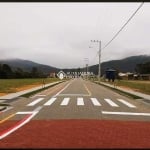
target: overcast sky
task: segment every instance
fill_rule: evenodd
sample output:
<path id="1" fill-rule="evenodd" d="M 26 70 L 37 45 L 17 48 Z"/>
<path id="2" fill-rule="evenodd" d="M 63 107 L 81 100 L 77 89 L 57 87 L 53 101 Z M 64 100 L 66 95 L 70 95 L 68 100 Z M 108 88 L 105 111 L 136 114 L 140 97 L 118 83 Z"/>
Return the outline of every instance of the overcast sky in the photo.
<path id="1" fill-rule="evenodd" d="M 98 55 L 96 56 L 98 49 L 98 43 L 91 43 L 90 40 L 102 40 L 102 47 L 104 47 L 118 31 L 134 12 L 141 3 L 115 3 L 117 2 L 111 3 L 72 3 L 73 2 L 67 3 L 66 2 L 60 3 L 22 3 L 0 3 L 0 59 L 5 58 L 18 58 L 25 59 L 60 68 L 76 68 L 85 66 L 85 58 L 89 58 L 89 65 L 98 64 Z M 134 17 L 112 43 L 106 48 L 102 50 L 102 62 L 115 59 L 120 59 L 129 56 L 144 54 L 150 55 L 150 3 L 144 3 L 144 4 Z M 94 48 L 89 48 L 90 46 Z"/>

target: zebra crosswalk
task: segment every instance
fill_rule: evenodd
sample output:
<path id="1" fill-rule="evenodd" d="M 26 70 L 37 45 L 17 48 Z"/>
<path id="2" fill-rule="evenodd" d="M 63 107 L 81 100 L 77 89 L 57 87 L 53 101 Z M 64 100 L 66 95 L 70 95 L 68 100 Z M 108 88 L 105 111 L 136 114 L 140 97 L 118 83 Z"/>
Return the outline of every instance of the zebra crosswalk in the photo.
<path id="1" fill-rule="evenodd" d="M 57 98 L 51 98 L 51 99 L 47 101 L 44 105 L 47 106 L 52 104 L 56 99 Z"/>
<path id="2" fill-rule="evenodd" d="M 110 106 L 115 107 L 120 107 L 110 99 L 104 99 Z"/>
<path id="3" fill-rule="evenodd" d="M 45 98 L 39 98 L 29 104 L 27 105 L 29 106 L 33 106 L 43 100 Z"/>
<path id="4" fill-rule="evenodd" d="M 114 100 L 113 98 L 113 100 L 109 98 L 110 99 L 106 98 L 102 99 L 94 98 L 85 99 L 82 97 L 76 97 L 78 98 L 74 101 L 76 101 L 76 105 L 78 106 L 82 106 L 87 105 L 86 101 L 89 101 L 92 105 L 97 106 L 102 106 L 107 104 L 108 106 L 113 107 L 120 107 L 120 105 L 123 105 L 130 108 L 136 108 L 136 106 L 130 103 L 123 99 L 121 99 L 119 98 Z M 61 106 L 67 106 L 68 104 L 68 107 L 71 102 L 71 98 L 70 97 L 66 97 L 64 98 L 63 98 L 59 104 Z M 55 103 L 58 99 L 57 97 L 53 97 L 49 99 L 42 105 L 46 106 L 49 106 Z M 36 99 L 32 102 L 27 105 L 28 106 L 33 106 L 39 103 L 45 99 L 43 98 L 38 98 Z M 60 102 L 60 99 L 59 100 Z"/>
<path id="5" fill-rule="evenodd" d="M 68 105 L 68 104 L 70 100 L 70 98 L 64 98 L 61 104 L 59 105 Z"/>
<path id="6" fill-rule="evenodd" d="M 91 100 L 93 104 L 93 105 L 97 106 L 101 106 L 100 102 L 95 98 L 91 98 Z"/>

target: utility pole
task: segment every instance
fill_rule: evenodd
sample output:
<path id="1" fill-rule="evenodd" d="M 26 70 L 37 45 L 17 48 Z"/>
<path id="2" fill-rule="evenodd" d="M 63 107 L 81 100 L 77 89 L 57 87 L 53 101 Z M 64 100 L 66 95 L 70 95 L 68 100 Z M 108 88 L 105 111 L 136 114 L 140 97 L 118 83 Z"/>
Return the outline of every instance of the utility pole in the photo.
<path id="1" fill-rule="evenodd" d="M 100 83 L 101 71 L 101 41 L 97 40 L 91 40 L 91 42 L 97 42 L 99 45 L 99 61 L 98 74 L 98 80 Z"/>
<path id="2" fill-rule="evenodd" d="M 101 71 L 101 41 L 99 41 L 99 73 L 98 71 L 99 75 L 99 81 L 100 83 Z"/>
<path id="3" fill-rule="evenodd" d="M 88 58 L 84 58 L 84 60 L 86 64 L 85 69 L 86 75 L 86 79 L 88 79 L 88 65 L 89 59 Z"/>

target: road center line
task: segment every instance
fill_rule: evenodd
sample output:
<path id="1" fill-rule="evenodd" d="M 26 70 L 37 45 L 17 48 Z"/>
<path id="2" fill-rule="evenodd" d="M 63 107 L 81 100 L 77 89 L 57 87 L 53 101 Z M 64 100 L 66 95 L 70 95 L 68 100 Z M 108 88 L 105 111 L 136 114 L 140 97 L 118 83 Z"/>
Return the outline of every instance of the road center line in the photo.
<path id="1" fill-rule="evenodd" d="M 84 85 L 84 86 L 87 91 L 89 96 L 91 96 L 91 93 L 85 84 Z"/>
<path id="2" fill-rule="evenodd" d="M 61 92 L 65 90 L 74 80 L 70 82 L 66 85 L 66 86 L 53 96 L 54 97 L 58 96 Z"/>
<path id="3" fill-rule="evenodd" d="M 12 114 L 10 115 L 4 119 L 0 121 L 0 124 L 6 121 L 16 115 L 14 114 Z"/>

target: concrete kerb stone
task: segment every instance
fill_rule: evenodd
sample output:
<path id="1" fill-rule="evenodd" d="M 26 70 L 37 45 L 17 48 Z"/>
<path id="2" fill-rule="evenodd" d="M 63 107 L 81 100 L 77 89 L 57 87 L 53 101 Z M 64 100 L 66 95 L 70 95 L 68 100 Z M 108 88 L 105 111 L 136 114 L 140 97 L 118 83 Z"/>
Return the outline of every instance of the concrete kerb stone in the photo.
<path id="1" fill-rule="evenodd" d="M 6 109 L 8 107 L 4 106 L 0 106 L 0 111 L 2 111 Z"/>
<path id="2" fill-rule="evenodd" d="M 0 100 L 10 100 L 18 97 L 25 94 L 35 91 L 41 89 L 45 87 L 47 87 L 57 84 L 64 82 L 65 81 L 59 81 L 55 82 L 47 84 L 40 86 L 26 90 L 21 91 L 19 92 L 8 94 L 4 96 L 2 96 L 1 95 Z"/>

